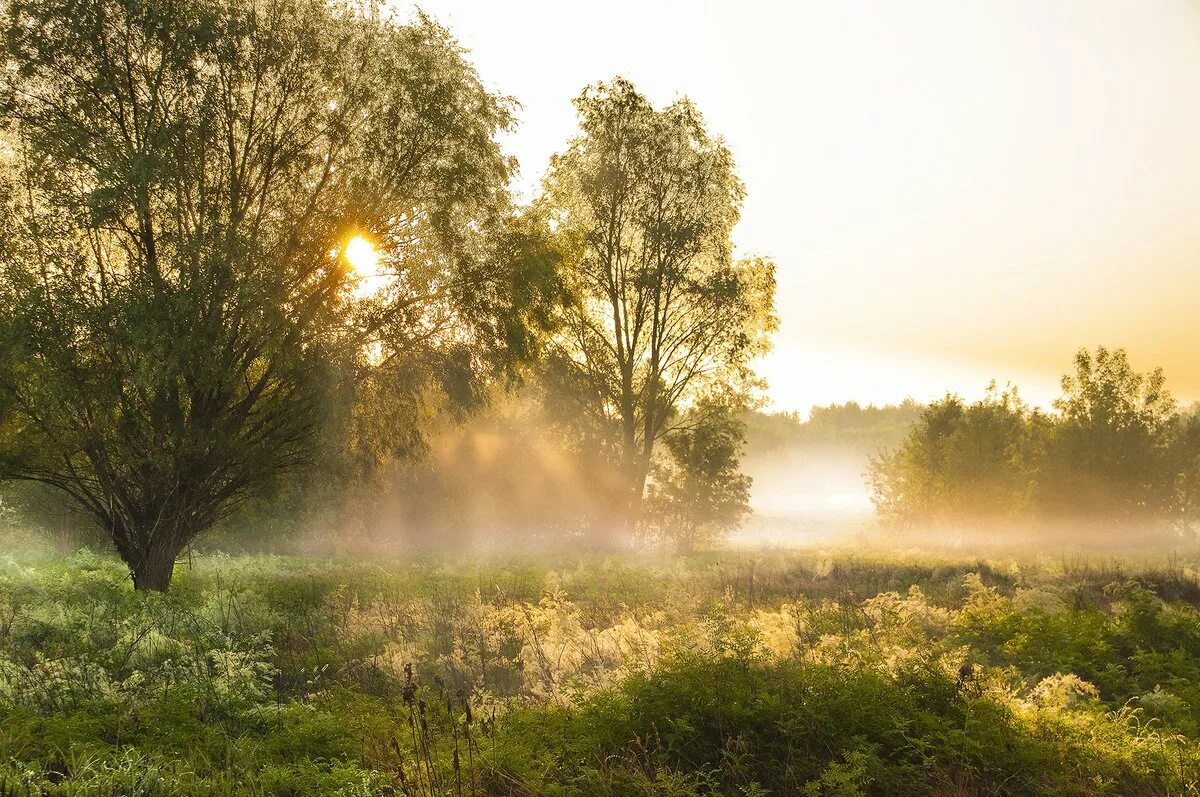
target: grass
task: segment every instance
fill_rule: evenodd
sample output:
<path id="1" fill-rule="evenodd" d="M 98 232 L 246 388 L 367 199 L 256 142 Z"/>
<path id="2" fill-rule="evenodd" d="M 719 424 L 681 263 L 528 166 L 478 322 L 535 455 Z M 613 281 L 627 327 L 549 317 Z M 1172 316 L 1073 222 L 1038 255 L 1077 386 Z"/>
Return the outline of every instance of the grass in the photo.
<path id="1" fill-rule="evenodd" d="M 1187 560 L 1005 560 L 773 551 L 698 555 L 685 558 L 511 556 L 489 560 L 321 561 L 265 556 L 206 556 L 182 567 L 170 594 L 135 595 L 118 562 L 89 552 L 58 560 L 16 557 L 0 561 L 0 795 L 333 795 L 1187 794 L 1200 782 L 1200 583 Z"/>

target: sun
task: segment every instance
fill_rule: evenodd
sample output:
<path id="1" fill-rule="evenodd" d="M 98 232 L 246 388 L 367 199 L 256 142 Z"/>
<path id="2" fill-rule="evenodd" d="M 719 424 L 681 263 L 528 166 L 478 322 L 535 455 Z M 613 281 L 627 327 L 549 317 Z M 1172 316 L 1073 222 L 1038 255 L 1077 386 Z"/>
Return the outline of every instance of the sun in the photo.
<path id="1" fill-rule="evenodd" d="M 377 276 L 380 255 L 373 243 L 361 235 L 356 235 L 347 242 L 344 248 L 343 253 L 355 274 L 360 278 Z"/>
<path id="2" fill-rule="evenodd" d="M 385 277 L 380 271 L 380 253 L 369 239 L 361 235 L 355 235 L 344 246 L 342 253 L 350 267 L 355 285 L 353 292 L 360 297 L 370 295 L 381 289 L 386 281 Z"/>

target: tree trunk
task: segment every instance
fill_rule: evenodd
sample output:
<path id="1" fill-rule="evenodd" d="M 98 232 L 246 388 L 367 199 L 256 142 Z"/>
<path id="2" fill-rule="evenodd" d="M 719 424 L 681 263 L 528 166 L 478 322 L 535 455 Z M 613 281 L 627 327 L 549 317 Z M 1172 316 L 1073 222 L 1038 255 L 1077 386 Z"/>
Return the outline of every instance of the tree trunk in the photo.
<path id="1" fill-rule="evenodd" d="M 139 559 L 129 563 L 132 568 L 132 575 L 135 591 L 154 591 L 163 592 L 167 590 L 171 582 L 174 566 L 181 547 L 173 543 L 154 541 L 142 552 Z"/>

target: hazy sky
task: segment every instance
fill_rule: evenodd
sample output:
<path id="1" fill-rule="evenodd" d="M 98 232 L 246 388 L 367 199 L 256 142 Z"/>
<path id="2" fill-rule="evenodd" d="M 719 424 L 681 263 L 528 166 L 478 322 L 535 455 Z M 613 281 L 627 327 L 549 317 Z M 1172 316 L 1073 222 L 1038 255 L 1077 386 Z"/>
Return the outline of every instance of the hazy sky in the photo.
<path id="1" fill-rule="evenodd" d="M 521 102 L 521 127 L 505 143 L 522 164 L 522 188 L 531 191 L 547 162 L 576 129 L 571 99 L 589 82 L 624 74 L 659 104 L 685 93 L 696 100 L 713 131 L 727 138 L 749 192 L 736 240 L 741 252 L 771 254 L 778 264 L 780 330 L 774 354 L 762 365 L 776 408 L 803 410 L 816 402 L 928 399 L 950 389 L 975 396 L 990 378 L 1018 383 L 1031 400 L 1048 401 L 1075 348 L 1100 344 L 1127 347 L 1137 367 L 1163 366 L 1176 396 L 1200 399 L 1200 2 L 1179 0 L 985 0 L 932 2 L 608 0 L 604 2 L 439 0 L 421 6 L 454 30 L 489 85 Z"/>

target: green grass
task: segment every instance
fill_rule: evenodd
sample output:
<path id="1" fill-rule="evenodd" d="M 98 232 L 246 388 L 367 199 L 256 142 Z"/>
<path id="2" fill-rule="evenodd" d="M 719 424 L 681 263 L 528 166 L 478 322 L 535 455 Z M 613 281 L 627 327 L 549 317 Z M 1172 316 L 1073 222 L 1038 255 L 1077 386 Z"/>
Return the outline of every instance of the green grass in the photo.
<path id="1" fill-rule="evenodd" d="M 681 559 L 602 557 L 331 562 L 266 556 L 207 556 L 181 567 L 170 594 L 136 595 L 116 560 L 86 553 L 67 559 L 0 559 L 0 794 L 268 795 L 981 794 L 1182 794 L 1195 792 L 1200 775 L 1200 586 L 1189 561 L 989 560 L 779 551 L 699 555 Z"/>

